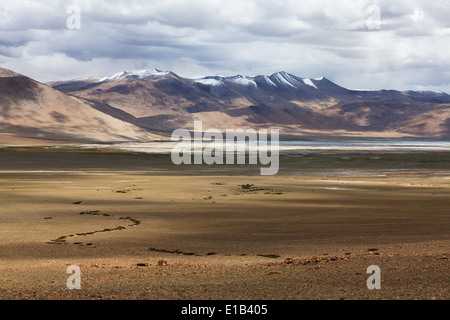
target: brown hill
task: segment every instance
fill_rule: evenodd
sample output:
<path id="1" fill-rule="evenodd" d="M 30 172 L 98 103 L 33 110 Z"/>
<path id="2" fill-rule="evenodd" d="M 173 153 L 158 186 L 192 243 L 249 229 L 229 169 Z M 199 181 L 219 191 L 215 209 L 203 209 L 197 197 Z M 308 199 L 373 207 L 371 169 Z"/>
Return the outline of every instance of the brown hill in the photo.
<path id="1" fill-rule="evenodd" d="M 9 70 L 0 68 L 0 133 L 4 134 L 0 138 L 0 142 L 5 143 L 12 139 L 11 135 L 15 137 L 14 141 L 21 141 L 17 138 L 27 138 L 65 141 L 88 142 L 135 141 L 147 141 L 158 137 L 143 129 L 132 124 L 118 119 L 96 109 L 97 103 L 70 96 L 43 84 Z"/>

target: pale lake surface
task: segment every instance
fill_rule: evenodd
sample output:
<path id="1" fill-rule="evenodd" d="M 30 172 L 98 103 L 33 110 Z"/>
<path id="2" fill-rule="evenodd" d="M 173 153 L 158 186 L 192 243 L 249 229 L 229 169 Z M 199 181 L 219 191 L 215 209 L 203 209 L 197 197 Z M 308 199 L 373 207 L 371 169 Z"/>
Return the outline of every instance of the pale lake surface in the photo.
<path id="1" fill-rule="evenodd" d="M 322 140 L 286 141 L 279 141 L 279 148 L 280 152 L 335 150 L 350 151 L 393 151 L 402 152 L 400 151 L 410 152 L 415 150 L 420 151 L 450 151 L 450 141 L 442 140 L 416 140 L 394 139 L 350 139 L 344 140 L 332 139 Z M 96 144 L 87 144 L 79 146 L 84 149 L 89 149 L 93 148 L 98 149 L 115 149 L 133 152 L 144 153 L 170 153 L 174 147 L 178 145 L 178 142 L 164 141 L 155 141 L 157 142 L 139 143 Z M 204 142 L 202 147 L 219 147 L 220 149 L 221 144 L 212 144 L 209 142 Z M 245 142 L 245 147 L 251 149 L 258 148 L 258 144 Z M 241 146 L 243 143 L 236 143 Z M 62 147 L 52 147 L 56 149 Z"/>

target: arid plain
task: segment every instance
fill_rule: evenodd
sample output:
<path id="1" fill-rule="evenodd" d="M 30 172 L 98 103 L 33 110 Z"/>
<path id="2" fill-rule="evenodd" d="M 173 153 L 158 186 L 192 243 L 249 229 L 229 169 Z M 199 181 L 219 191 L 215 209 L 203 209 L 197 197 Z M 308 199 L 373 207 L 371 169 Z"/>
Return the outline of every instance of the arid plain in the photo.
<path id="1" fill-rule="evenodd" d="M 332 151 L 287 153 L 281 155 L 279 175 L 267 177 L 258 176 L 258 168 L 239 166 L 210 167 L 204 166 L 173 166 L 168 155 L 152 155 L 103 150 L 45 149 L 35 147 L 0 149 L 0 299 L 449 299 L 450 213 L 450 152 L 368 152 Z M 66 286 L 68 265 L 79 265 L 82 273 L 82 290 L 69 290 Z M 366 269 L 370 264 L 381 267 L 382 290 L 368 290 Z"/>

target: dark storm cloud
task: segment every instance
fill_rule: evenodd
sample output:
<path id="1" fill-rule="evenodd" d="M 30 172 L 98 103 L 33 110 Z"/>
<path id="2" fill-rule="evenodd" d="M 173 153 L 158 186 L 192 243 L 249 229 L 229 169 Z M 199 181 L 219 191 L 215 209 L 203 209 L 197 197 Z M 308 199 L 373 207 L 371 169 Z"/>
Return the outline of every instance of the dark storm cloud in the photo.
<path id="1" fill-rule="evenodd" d="M 287 0 L 163 0 L 153 1 L 126 0 L 50 0 L 44 1 L 22 0 L 13 1 L 0 0 L 0 59 L 2 66 L 16 70 L 43 81 L 94 75 L 110 75 L 122 70 L 155 67 L 174 71 L 184 76 L 219 74 L 267 74 L 282 70 L 306 77 L 325 76 L 344 86 L 350 87 L 414 89 L 427 87 L 447 91 L 450 83 L 446 69 L 450 56 L 450 0 L 432 1 L 414 0 L 387 1 L 381 0 L 323 0 L 309 1 Z M 78 6 L 81 14 L 81 30 L 67 30 L 68 6 Z M 368 20 L 376 18 L 377 7 L 381 15 L 380 29 L 369 29 Z"/>
<path id="2" fill-rule="evenodd" d="M 20 47 L 26 45 L 31 41 L 35 39 L 34 38 L 33 35 L 28 32 L 23 31 L 19 32 L 3 31 L 0 30 L 0 47 L 4 48 L 5 47 L 9 48 L 10 47 Z"/>

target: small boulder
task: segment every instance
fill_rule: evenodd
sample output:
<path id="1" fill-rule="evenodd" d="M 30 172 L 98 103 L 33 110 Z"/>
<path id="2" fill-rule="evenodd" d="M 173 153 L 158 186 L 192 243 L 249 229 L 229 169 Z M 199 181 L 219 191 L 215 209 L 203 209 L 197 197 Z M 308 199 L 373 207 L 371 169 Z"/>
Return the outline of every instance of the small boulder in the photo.
<path id="1" fill-rule="evenodd" d="M 158 266 L 167 266 L 168 265 L 167 260 L 163 259 L 158 261 Z"/>

